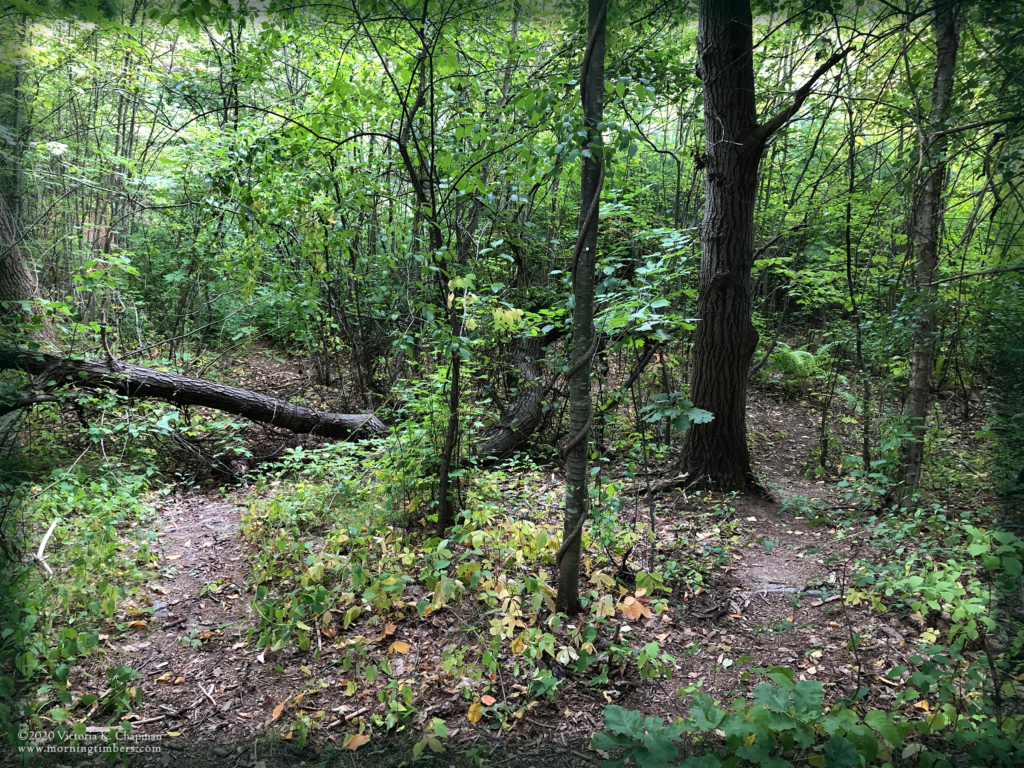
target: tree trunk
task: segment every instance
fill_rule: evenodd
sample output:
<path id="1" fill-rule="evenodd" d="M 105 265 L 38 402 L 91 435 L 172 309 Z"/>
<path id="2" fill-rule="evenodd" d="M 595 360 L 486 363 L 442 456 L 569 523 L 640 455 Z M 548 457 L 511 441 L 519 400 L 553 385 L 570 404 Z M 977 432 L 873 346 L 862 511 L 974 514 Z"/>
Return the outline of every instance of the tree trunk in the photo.
<path id="1" fill-rule="evenodd" d="M 109 389 L 129 398 L 155 398 L 176 404 L 206 407 L 237 415 L 297 433 L 308 433 L 330 438 L 363 437 L 386 430 L 383 424 L 374 414 L 348 414 L 326 413 L 240 388 L 223 385 L 205 380 L 114 361 L 74 360 L 18 348 L 0 348 L 0 370 L 19 370 L 50 383 Z M 33 404 L 50 398 L 38 396 L 17 402 L 0 403 L 0 411 Z"/>
<path id="2" fill-rule="evenodd" d="M 23 308 L 25 303 L 38 297 L 38 285 L 32 271 L 23 259 L 19 243 L 19 235 L 17 223 L 3 196 L 0 194 L 0 324 L 14 322 L 19 325 L 30 321 L 31 313 Z M 48 325 L 42 324 L 37 328 L 30 330 L 29 337 L 42 341 L 52 341 L 52 332 Z M 16 331 L 21 329 L 8 329 Z"/>
<path id="3" fill-rule="evenodd" d="M 749 0 L 701 0 L 699 8 L 697 73 L 703 82 L 706 150 L 705 214 L 700 226 L 702 256 L 697 309 L 699 321 L 693 337 L 693 366 L 690 396 L 695 405 L 714 414 L 712 422 L 692 426 L 684 436 L 682 467 L 690 482 L 737 490 L 761 490 L 752 473 L 746 438 L 746 380 L 759 337 L 751 321 L 751 273 L 754 257 L 754 216 L 758 166 L 768 139 L 795 115 L 820 77 L 845 57 L 847 50 L 832 55 L 795 94 L 791 105 L 760 125 L 756 118 L 751 9 Z"/>
<path id="4" fill-rule="evenodd" d="M 895 499 L 901 504 L 919 488 L 922 470 L 927 416 L 932 404 L 932 373 L 935 366 L 938 325 L 935 274 L 938 263 L 938 247 L 944 221 L 943 196 L 947 166 L 948 137 L 942 134 L 952 96 L 959 42 L 958 8 L 956 3 L 945 3 L 938 7 L 934 21 L 937 57 L 930 110 L 922 137 L 920 174 L 913 204 L 913 242 L 915 254 L 915 273 L 918 313 L 914 327 L 909 387 L 903 416 L 912 436 L 903 444 L 900 475 L 901 484 Z"/>
<path id="5" fill-rule="evenodd" d="M 519 375 L 519 384 L 514 403 L 503 416 L 499 423 L 485 429 L 474 451 L 478 459 L 486 463 L 505 459 L 525 444 L 543 421 L 543 389 L 540 369 L 537 364 L 545 355 L 545 344 L 549 343 L 543 335 L 534 337 L 513 339 L 513 363 Z"/>
<path id="6" fill-rule="evenodd" d="M 564 451 L 566 455 L 566 503 L 562 544 L 556 557 L 558 571 L 557 610 L 572 615 L 580 612 L 579 576 L 582 528 L 589 509 L 587 464 L 592 413 L 590 382 L 591 365 L 596 349 L 596 332 L 594 324 L 595 271 L 599 222 L 598 211 L 604 172 L 601 135 L 596 126 L 603 120 L 604 66 L 606 43 L 606 20 L 608 0 L 589 0 L 588 17 L 588 43 L 584 56 L 580 87 L 585 122 L 589 135 L 587 142 L 590 156 L 584 158 L 581 179 L 580 230 L 573 256 L 573 277 L 574 307 L 572 325 L 571 367 L 569 376 L 570 440 Z"/>
<path id="7" fill-rule="evenodd" d="M 750 456 L 746 441 L 746 377 L 759 337 L 751 321 L 750 277 L 753 263 L 754 215 L 758 167 L 765 142 L 751 139 L 757 128 L 753 64 L 752 19 L 749 0 L 701 0 L 697 47 L 698 73 L 703 82 L 706 144 L 705 214 L 700 229 L 702 252 L 691 386 L 691 399 L 696 406 L 715 414 L 711 422 L 690 427 L 683 440 L 683 467 L 691 482 L 705 482 L 728 489 L 748 490 L 752 484 Z"/>

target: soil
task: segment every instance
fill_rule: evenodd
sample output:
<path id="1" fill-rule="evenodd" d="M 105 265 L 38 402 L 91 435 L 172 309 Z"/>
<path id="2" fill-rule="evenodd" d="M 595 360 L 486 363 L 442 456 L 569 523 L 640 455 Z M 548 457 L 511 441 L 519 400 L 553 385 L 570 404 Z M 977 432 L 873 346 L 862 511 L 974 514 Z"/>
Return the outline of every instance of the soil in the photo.
<path id="1" fill-rule="evenodd" d="M 864 609 L 845 605 L 840 596 L 854 558 L 864 555 L 850 531 L 811 526 L 782 503 L 790 497 L 822 497 L 826 486 L 803 477 L 816 436 L 806 407 L 762 394 L 753 396 L 749 413 L 759 475 L 778 500 L 695 495 L 676 490 L 658 498 L 665 510 L 663 552 L 694 549 L 723 540 L 722 525 L 734 521 L 731 561 L 694 590 L 676 589 L 667 615 L 631 623 L 631 632 L 644 643 L 657 639 L 677 661 L 672 680 L 640 680 L 635 674 L 595 688 L 560 665 L 550 664 L 565 685 L 556 703 L 540 704 L 504 734 L 468 720 L 460 687 L 425 686 L 417 696 L 415 726 L 439 716 L 447 720 L 450 737 L 440 765 L 476 765 L 473 754 L 488 755 L 489 766 L 598 766 L 602 758 L 587 746 L 609 701 L 669 719 L 685 714 L 691 697 L 676 692 L 691 684 L 725 702 L 748 693 L 758 680 L 744 671 L 778 665 L 794 668 L 799 677 L 822 681 L 827 700 L 861 685 L 881 702 L 893 698 L 892 685 L 884 676 L 913 644 L 914 628 L 886 622 Z M 359 718 L 384 710 L 371 689 L 347 697 L 333 642 L 319 635 L 308 653 L 289 648 L 273 654 L 254 647 L 246 633 L 255 623 L 247 589 L 249 549 L 238 533 L 241 496 L 191 492 L 166 499 L 157 509 L 162 571 L 149 588 L 149 605 L 135 605 L 137 626 L 126 634 L 102 638 L 104 653 L 69 681 L 75 694 L 106 692 L 105 669 L 124 663 L 141 672 L 142 703 L 134 712 L 133 733 L 161 736 L 159 753 L 129 755 L 130 764 L 249 768 L 301 764 L 389 766 L 410 762 L 412 738 L 406 733 L 375 739 L 355 753 L 339 750 L 345 734 L 354 732 Z M 420 619 L 413 612 L 384 643 L 400 637 L 414 649 L 396 660 L 395 675 L 429 671 L 443 648 L 469 641 L 459 609 Z M 304 690 L 303 708 L 327 711 L 326 726 L 312 732 L 304 749 L 280 736 Z M 731 509 L 714 530 L 697 531 L 691 526 L 712 503 Z M 536 505 L 534 514 L 558 515 L 557 505 Z M 110 717 L 94 709 L 94 727 L 106 726 Z M 98 756 L 55 763 L 92 764 Z M 316 691 L 308 684 L 319 678 L 327 684 Z M 554 494 L 562 478 L 555 473 L 550 488 Z"/>

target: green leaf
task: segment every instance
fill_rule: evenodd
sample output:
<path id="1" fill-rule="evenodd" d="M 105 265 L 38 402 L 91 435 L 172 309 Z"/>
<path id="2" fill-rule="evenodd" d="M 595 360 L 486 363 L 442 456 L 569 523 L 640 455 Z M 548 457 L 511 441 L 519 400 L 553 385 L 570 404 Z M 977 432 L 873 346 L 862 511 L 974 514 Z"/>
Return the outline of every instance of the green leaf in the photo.
<path id="1" fill-rule="evenodd" d="M 1003 569 L 1012 576 L 1018 577 L 1021 576 L 1023 571 L 1021 561 L 1017 557 L 1005 556 L 1001 560 Z"/>
<path id="2" fill-rule="evenodd" d="M 606 732 L 599 732 L 594 734 L 591 743 L 592 749 L 605 750 L 627 747 L 633 745 L 634 740 L 631 736 L 619 734 L 614 734 Z"/>
<path id="3" fill-rule="evenodd" d="M 809 680 L 802 680 L 797 682 L 792 692 L 793 702 L 798 713 L 809 713 L 821 711 L 823 704 L 823 687 L 821 682 Z"/>
<path id="4" fill-rule="evenodd" d="M 722 764 L 720 760 L 713 755 L 698 756 L 689 757 L 680 764 L 680 768 L 720 768 Z"/>
<path id="5" fill-rule="evenodd" d="M 761 683 L 754 688 L 754 704 L 763 706 L 773 712 L 781 713 L 786 712 L 789 708 L 791 700 L 788 692 L 766 683 Z"/>
<path id="6" fill-rule="evenodd" d="M 710 731 L 716 728 L 725 716 L 725 712 L 714 707 L 712 703 L 712 699 L 707 694 L 697 694 L 693 699 L 689 712 L 690 717 L 694 720 L 698 728 L 703 731 Z"/>
<path id="7" fill-rule="evenodd" d="M 616 733 L 628 735 L 638 739 L 642 737 L 643 716 L 639 712 L 627 709 L 618 705 L 610 705 L 604 709 L 604 727 Z"/>
<path id="8" fill-rule="evenodd" d="M 648 733 L 643 739 L 645 747 L 654 761 L 651 766 L 661 766 L 669 764 L 678 757 L 678 749 L 672 740 L 670 734 L 662 730 L 657 730 Z"/>
<path id="9" fill-rule="evenodd" d="M 823 750 L 827 768 L 848 768 L 860 764 L 860 759 L 856 749 L 852 743 L 846 739 L 842 737 L 835 736 L 826 743 Z"/>
<path id="10" fill-rule="evenodd" d="M 893 722 L 894 715 L 880 710 L 871 710 L 865 715 L 864 719 L 867 724 L 872 727 L 894 748 L 898 748 L 902 742 L 902 738 Z"/>

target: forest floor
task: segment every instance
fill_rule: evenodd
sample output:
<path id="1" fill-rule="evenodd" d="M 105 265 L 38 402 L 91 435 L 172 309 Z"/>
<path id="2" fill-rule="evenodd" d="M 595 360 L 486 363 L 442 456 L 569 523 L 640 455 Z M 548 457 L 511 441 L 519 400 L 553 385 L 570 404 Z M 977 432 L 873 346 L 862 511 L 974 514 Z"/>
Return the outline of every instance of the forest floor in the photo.
<path id="1" fill-rule="evenodd" d="M 700 587 L 674 589 L 664 612 L 636 620 L 617 614 L 612 620 L 640 646 L 655 640 L 674 660 L 671 679 L 625 675 L 597 686 L 550 659 L 549 668 L 564 683 L 557 700 L 541 700 L 499 728 L 495 719 L 468 718 L 466 686 L 478 697 L 481 681 L 435 675 L 443 652 L 462 646 L 474 652 L 478 641 L 472 597 L 422 617 L 415 610 L 382 630 L 371 620 L 346 632 L 317 633 L 307 652 L 290 645 L 275 652 L 257 646 L 248 630 L 256 625 L 250 584 L 253 544 L 239 533 L 246 513 L 262 491 L 246 488 L 166 495 L 156 506 L 161 574 L 127 606 L 128 631 L 100 635 L 103 652 L 73 671 L 69 684 L 76 694 L 106 694 L 105 669 L 124 663 L 143 675 L 132 684 L 142 691 L 131 718 L 134 733 L 160 735 L 160 752 L 130 756 L 132 764 L 262 768 L 280 764 L 396 766 L 412 760 L 411 747 L 432 717 L 447 721 L 446 753 L 432 757 L 441 765 L 599 765 L 603 757 L 588 747 L 609 702 L 665 718 L 682 716 L 695 689 L 723 701 L 750 693 L 749 670 L 780 665 L 824 684 L 826 700 L 862 686 L 880 703 L 893 698 L 898 684 L 884 675 L 903 661 L 921 628 L 844 601 L 854 559 L 873 557 L 856 527 L 814 524 L 795 512 L 802 505 L 780 503 L 798 497 L 839 506 L 824 483 L 808 480 L 804 472 L 817 439 L 812 411 L 794 399 L 754 394 L 748 410 L 758 474 L 777 500 L 668 491 L 658 495 L 658 550 L 692 555 L 716 547 L 723 555 Z M 343 749 L 345 735 L 388 707 L 378 699 L 386 678 L 356 690 L 338 662 L 348 636 L 358 631 L 379 637 L 364 638 L 367 653 L 390 657 L 391 679 L 421 680 L 410 728 L 387 737 L 381 728 L 356 752 Z M 563 477 L 548 468 L 532 477 L 525 508 L 507 510 L 558 528 Z M 289 724 L 299 713 L 320 713 L 303 747 Z M 519 696 L 491 674 L 490 692 L 511 698 Z M 637 492 L 635 515 L 647 516 L 646 502 Z M 110 724 L 95 711 L 95 729 Z"/>

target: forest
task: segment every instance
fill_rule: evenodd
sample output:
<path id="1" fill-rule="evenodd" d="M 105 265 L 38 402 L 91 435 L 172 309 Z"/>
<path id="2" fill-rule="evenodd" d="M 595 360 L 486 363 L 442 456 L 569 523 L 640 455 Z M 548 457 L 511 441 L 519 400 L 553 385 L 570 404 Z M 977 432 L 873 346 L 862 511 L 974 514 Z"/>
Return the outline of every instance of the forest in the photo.
<path id="1" fill-rule="evenodd" d="M 0 0 L 0 766 L 435 766 L 943 768 L 1024 764 L 1024 3 L 995 0 Z"/>

